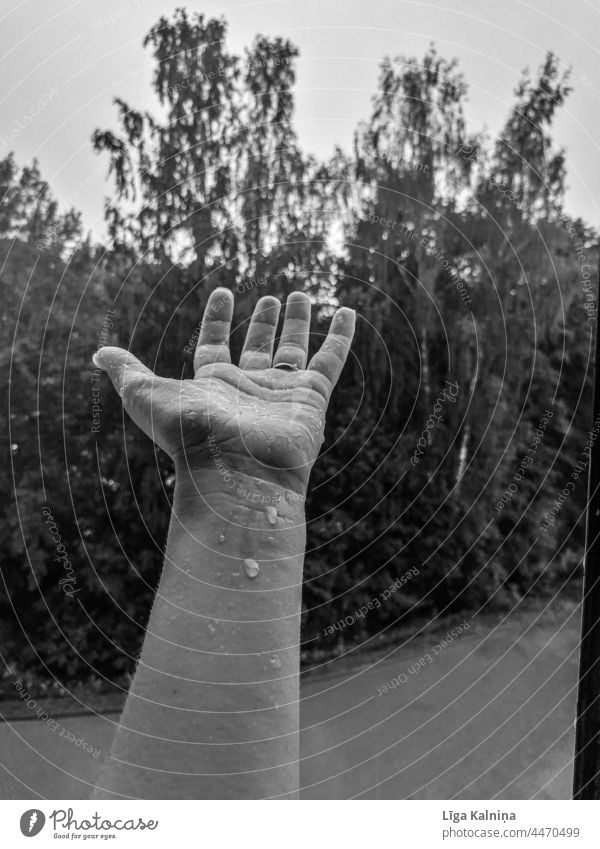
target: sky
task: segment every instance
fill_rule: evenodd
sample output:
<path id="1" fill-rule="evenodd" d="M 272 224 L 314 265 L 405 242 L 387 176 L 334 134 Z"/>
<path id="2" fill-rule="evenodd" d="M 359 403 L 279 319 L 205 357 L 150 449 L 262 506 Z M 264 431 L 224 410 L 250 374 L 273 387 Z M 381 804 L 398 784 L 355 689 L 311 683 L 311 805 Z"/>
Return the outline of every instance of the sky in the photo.
<path id="1" fill-rule="evenodd" d="M 103 205 L 113 186 L 106 178 L 107 157 L 93 153 L 90 139 L 94 129 L 117 129 L 113 97 L 120 97 L 138 109 L 156 109 L 156 100 L 151 88 L 152 56 L 141 46 L 145 34 L 161 15 L 169 15 L 178 6 L 228 20 L 228 49 L 240 53 L 258 33 L 286 36 L 297 45 L 296 128 L 305 150 L 326 158 L 337 144 L 349 150 L 354 128 L 369 112 L 383 56 L 422 56 L 432 41 L 446 58 L 457 57 L 469 85 L 467 115 L 471 128 L 498 131 L 505 122 L 522 69 L 539 67 L 547 50 L 553 50 L 571 73 L 572 92 L 556 123 L 556 142 L 566 149 L 568 176 L 567 211 L 600 225 L 600 0 L 501 0 L 439 0 L 435 3 L 406 0 L 267 0 L 231 3 L 156 0 L 1 0 L 0 5 L 0 158 L 13 149 L 19 164 L 28 164 L 35 157 L 61 206 L 81 209 L 85 225 L 97 238 L 104 234 Z"/>

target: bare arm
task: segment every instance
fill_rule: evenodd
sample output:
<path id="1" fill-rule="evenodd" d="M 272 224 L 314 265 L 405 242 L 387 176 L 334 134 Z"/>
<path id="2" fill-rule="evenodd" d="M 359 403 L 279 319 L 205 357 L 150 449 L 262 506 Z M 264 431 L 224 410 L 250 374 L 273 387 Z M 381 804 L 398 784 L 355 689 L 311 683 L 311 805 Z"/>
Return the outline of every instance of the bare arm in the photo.
<path id="1" fill-rule="evenodd" d="M 123 395 L 125 407 L 139 425 L 173 456 L 176 470 L 176 487 L 165 562 L 140 659 L 110 756 L 96 788 L 95 797 L 182 798 L 294 798 L 298 788 L 298 724 L 299 630 L 305 533 L 304 502 L 309 474 L 321 444 L 327 401 L 347 355 L 354 325 L 354 312 L 340 309 L 334 318 L 329 337 L 306 370 L 310 301 L 299 293 L 289 298 L 282 338 L 272 366 L 271 360 L 279 304 L 273 297 L 258 302 L 238 369 L 229 362 L 228 340 L 233 298 L 227 290 L 217 290 L 209 299 L 195 357 L 195 381 L 170 381 L 156 377 L 125 351 L 105 347 L 96 357 Z"/>

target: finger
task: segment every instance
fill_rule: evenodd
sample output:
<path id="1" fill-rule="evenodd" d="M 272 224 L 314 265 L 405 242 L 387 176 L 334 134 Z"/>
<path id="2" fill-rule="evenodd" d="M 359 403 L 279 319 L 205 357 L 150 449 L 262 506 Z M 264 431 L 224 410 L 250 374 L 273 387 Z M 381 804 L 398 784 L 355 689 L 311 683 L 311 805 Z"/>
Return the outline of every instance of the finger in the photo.
<path id="1" fill-rule="evenodd" d="M 160 380 L 151 370 L 146 367 L 130 352 L 120 348 L 107 346 L 98 350 L 93 357 L 94 365 L 106 371 L 115 389 L 121 397 L 125 409 L 138 425 L 147 432 L 147 421 L 151 404 L 152 387 Z"/>
<path id="2" fill-rule="evenodd" d="M 152 371 L 145 366 L 132 354 L 127 350 L 116 347 L 107 346 L 99 349 L 92 357 L 94 365 L 104 370 L 108 375 L 114 387 L 125 403 L 127 394 L 133 384 L 138 384 L 140 380 L 151 380 L 156 377 Z"/>
<path id="3" fill-rule="evenodd" d="M 250 322 L 239 364 L 242 369 L 246 370 L 270 368 L 272 359 L 274 342 L 281 305 L 277 297 L 267 296 L 260 299 L 257 303 Z"/>
<path id="4" fill-rule="evenodd" d="M 306 294 L 299 292 L 294 292 L 288 298 L 286 305 L 284 323 L 277 351 L 273 361 L 273 366 L 288 366 L 293 369 L 304 369 L 307 361 L 310 324 L 311 302 Z"/>
<path id="5" fill-rule="evenodd" d="M 125 410 L 135 423 L 155 442 L 168 453 L 169 447 L 162 441 L 160 423 L 157 419 L 160 415 L 160 411 L 167 404 L 173 405 L 178 402 L 176 386 L 183 385 L 156 375 L 127 350 L 109 346 L 99 349 L 93 357 L 94 364 L 106 371 L 115 388 L 121 397 Z"/>
<path id="6" fill-rule="evenodd" d="M 337 310 L 332 320 L 328 334 L 320 349 L 312 358 L 308 366 L 309 370 L 316 372 L 323 378 L 321 387 L 324 395 L 328 399 L 334 387 L 338 380 L 348 355 L 354 333 L 356 316 L 355 311 L 348 308 L 342 308 Z"/>
<path id="7" fill-rule="evenodd" d="M 194 356 L 194 373 L 202 366 L 218 362 L 231 363 L 229 344 L 230 329 L 233 312 L 233 295 L 229 290 L 223 287 L 219 287 L 212 292 L 208 300 L 203 317 L 199 336 Z"/>

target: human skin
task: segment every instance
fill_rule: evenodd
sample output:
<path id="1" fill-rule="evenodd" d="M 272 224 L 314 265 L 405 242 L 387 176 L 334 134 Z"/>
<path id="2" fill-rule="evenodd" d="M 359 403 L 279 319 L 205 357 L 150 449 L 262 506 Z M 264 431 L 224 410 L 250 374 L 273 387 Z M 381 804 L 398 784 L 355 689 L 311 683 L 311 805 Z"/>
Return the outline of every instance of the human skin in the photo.
<path id="1" fill-rule="evenodd" d="M 305 542 L 305 499 L 310 472 L 322 444 L 327 403 L 346 359 L 354 332 L 355 312 L 344 307 L 335 313 L 327 338 L 306 367 L 310 321 L 310 299 L 300 292 L 289 295 L 278 351 L 272 356 L 281 303 L 270 295 L 257 301 L 238 366 L 232 365 L 228 346 L 234 299 L 229 289 L 216 289 L 208 300 L 194 357 L 195 379 L 179 381 L 157 377 L 126 350 L 104 346 L 94 357 L 95 364 L 107 372 L 129 415 L 174 461 L 176 480 L 164 565 L 140 657 L 110 753 L 98 779 L 93 798 L 221 799 L 297 798 L 299 783 L 299 642 L 302 576 Z"/>

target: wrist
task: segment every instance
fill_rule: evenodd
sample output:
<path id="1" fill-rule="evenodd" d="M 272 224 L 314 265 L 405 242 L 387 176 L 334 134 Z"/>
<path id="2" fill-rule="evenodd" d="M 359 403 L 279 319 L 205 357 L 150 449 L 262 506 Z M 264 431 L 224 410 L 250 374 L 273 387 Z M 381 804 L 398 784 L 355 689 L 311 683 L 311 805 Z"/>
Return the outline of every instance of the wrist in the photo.
<path id="1" fill-rule="evenodd" d="M 254 474 L 237 471 L 234 488 L 215 469 L 177 468 L 175 489 L 167 552 L 166 573 L 171 573 L 170 564 L 190 563 L 190 569 L 177 569 L 167 584 L 180 593 L 190 580 L 200 579 L 211 605 L 224 615 L 227 608 L 241 619 L 255 619 L 268 613 L 269 604 L 281 605 L 282 616 L 294 615 L 300 609 L 303 561 L 306 541 L 304 498 L 299 493 Z M 257 576 L 249 575 L 255 569 Z"/>
<path id="2" fill-rule="evenodd" d="M 281 523 L 298 522 L 304 523 L 306 489 L 286 471 L 268 468 L 249 459 L 239 463 L 238 466 L 195 462 L 192 466 L 188 457 L 175 459 L 176 482 L 173 506 L 178 515 L 201 514 L 211 514 L 224 520 L 259 527 L 279 527 Z"/>
<path id="3" fill-rule="evenodd" d="M 164 567 L 146 634 L 142 658 L 134 679 L 123 720 L 126 731 L 118 742 L 120 758 L 107 786 L 125 794 L 140 770 L 129 765 L 139 763 L 149 780 L 169 772 L 168 792 L 174 797 L 213 798 L 294 795 L 298 786 L 299 656 L 302 571 L 305 541 L 303 500 L 285 498 L 285 489 L 256 475 L 237 475 L 236 483 L 256 498 L 228 489 L 214 479 L 214 470 L 179 468 Z M 277 503 L 275 524 L 266 497 Z M 259 566 L 256 573 L 246 570 L 247 560 Z"/>
<path id="4" fill-rule="evenodd" d="M 193 482 L 193 490 L 200 494 L 222 493 L 239 496 L 246 501 L 273 498 L 278 502 L 284 500 L 295 503 L 305 501 L 312 461 L 305 460 L 300 466 L 285 466 L 281 463 L 269 462 L 258 459 L 246 450 L 239 450 L 237 442 L 219 443 L 210 439 L 206 442 L 171 454 L 175 466 L 176 476 L 180 483 Z"/>

